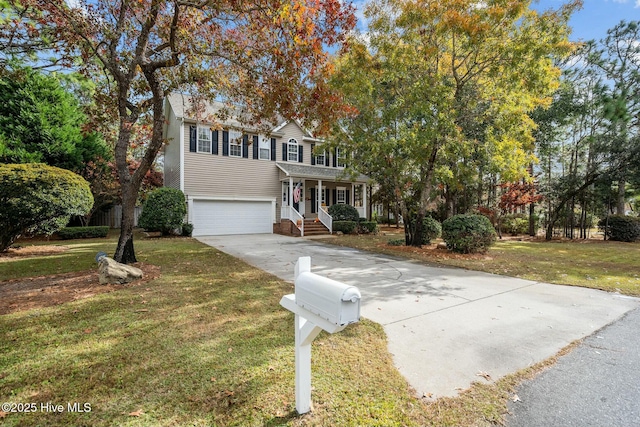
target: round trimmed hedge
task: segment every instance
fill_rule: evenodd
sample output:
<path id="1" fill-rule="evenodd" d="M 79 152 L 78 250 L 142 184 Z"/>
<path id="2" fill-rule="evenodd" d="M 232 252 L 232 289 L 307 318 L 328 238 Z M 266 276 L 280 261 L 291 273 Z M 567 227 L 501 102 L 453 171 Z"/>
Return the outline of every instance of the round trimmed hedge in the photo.
<path id="1" fill-rule="evenodd" d="M 336 204 L 329 206 L 328 211 L 329 215 L 333 218 L 333 221 L 353 221 L 358 223 L 360 219 L 358 212 L 356 208 L 350 205 L 344 204 Z"/>
<path id="2" fill-rule="evenodd" d="M 150 193 L 143 206 L 143 209 L 138 220 L 138 225 L 148 231 L 160 231 L 164 235 L 169 235 L 172 231 L 181 229 L 186 211 L 186 206 L 185 197 L 182 191 L 173 188 L 163 187 Z"/>
<path id="3" fill-rule="evenodd" d="M 494 228 L 489 219 L 483 215 L 471 214 L 465 214 L 461 215 L 456 215 L 446 220 L 442 223 L 442 237 L 446 244 L 448 249 L 455 252 L 464 253 L 469 253 L 486 252 L 491 245 L 496 242 L 496 233 Z"/>

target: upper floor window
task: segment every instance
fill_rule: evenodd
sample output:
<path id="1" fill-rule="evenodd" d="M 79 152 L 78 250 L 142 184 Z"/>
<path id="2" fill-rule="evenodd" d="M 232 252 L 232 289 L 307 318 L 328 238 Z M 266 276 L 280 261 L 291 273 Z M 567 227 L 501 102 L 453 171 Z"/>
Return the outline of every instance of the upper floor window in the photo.
<path id="1" fill-rule="evenodd" d="M 291 138 L 288 142 L 287 148 L 288 158 L 287 156 L 288 161 L 293 162 L 298 162 L 298 143 L 295 139 Z"/>
<path id="2" fill-rule="evenodd" d="M 211 153 L 211 129 L 207 126 L 200 126 L 199 124 L 197 134 L 197 152 Z"/>
<path id="3" fill-rule="evenodd" d="M 336 148 L 336 161 L 337 167 L 346 167 L 346 157 L 343 150 L 339 148 Z"/>
<path id="4" fill-rule="evenodd" d="M 242 132 L 235 130 L 229 130 L 229 155 L 235 157 L 242 157 Z"/>
<path id="5" fill-rule="evenodd" d="M 264 160 L 270 160 L 271 158 L 271 152 L 270 154 L 271 147 L 271 143 L 270 138 L 269 138 L 265 136 L 260 136 L 259 139 L 259 159 Z"/>
<path id="6" fill-rule="evenodd" d="M 316 157 L 315 164 L 318 165 L 324 166 L 325 164 L 325 152 L 323 152 L 318 154 L 314 157 Z"/>

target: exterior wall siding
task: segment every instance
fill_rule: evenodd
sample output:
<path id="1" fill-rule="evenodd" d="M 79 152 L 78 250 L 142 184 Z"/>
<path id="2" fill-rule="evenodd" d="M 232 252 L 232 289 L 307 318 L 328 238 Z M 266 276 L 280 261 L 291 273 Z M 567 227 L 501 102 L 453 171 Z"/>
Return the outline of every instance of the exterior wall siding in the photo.
<path id="1" fill-rule="evenodd" d="M 170 107 L 167 101 L 165 110 L 167 113 L 167 119 L 168 123 L 166 136 L 167 140 L 165 147 L 164 158 L 164 186 L 172 188 L 180 189 L 180 131 L 181 123 L 176 117 L 174 111 Z"/>
<path id="2" fill-rule="evenodd" d="M 223 156 L 221 146 L 222 132 L 219 132 L 220 145 L 219 154 L 189 152 L 189 123 L 185 123 L 184 142 L 185 169 L 184 174 L 185 184 L 184 191 L 187 196 L 255 198 L 275 198 L 277 203 L 275 219 L 279 221 L 279 212 L 281 204 L 280 195 L 280 185 L 278 169 L 274 161 L 253 159 L 251 149 L 249 151 L 249 158 Z M 280 153 L 276 143 L 276 154 Z"/>

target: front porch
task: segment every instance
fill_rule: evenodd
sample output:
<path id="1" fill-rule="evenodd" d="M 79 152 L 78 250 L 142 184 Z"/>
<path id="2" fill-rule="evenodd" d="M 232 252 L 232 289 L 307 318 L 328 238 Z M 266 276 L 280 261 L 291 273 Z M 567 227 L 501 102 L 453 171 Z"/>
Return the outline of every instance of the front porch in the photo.
<path id="1" fill-rule="evenodd" d="M 329 235 L 332 231 L 332 219 L 328 212 L 328 208 L 335 204 L 347 204 L 354 206 L 361 218 L 367 218 L 366 202 L 366 185 L 367 177 L 360 175 L 353 181 L 347 181 L 344 175 L 344 170 L 319 166 L 296 165 L 285 163 L 276 163 L 281 171 L 280 179 L 282 188 L 280 219 L 281 224 L 285 222 L 293 223 L 304 237 L 306 229 L 314 228 L 314 234 L 320 234 L 317 225 L 322 224 Z"/>

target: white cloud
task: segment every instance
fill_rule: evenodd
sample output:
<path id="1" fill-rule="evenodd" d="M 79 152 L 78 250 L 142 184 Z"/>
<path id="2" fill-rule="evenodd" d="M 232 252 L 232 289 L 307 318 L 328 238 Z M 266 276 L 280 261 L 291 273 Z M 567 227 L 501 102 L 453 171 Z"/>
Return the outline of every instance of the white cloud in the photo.
<path id="1" fill-rule="evenodd" d="M 635 7 L 636 8 L 640 8 L 640 0 L 636 0 Z"/>

